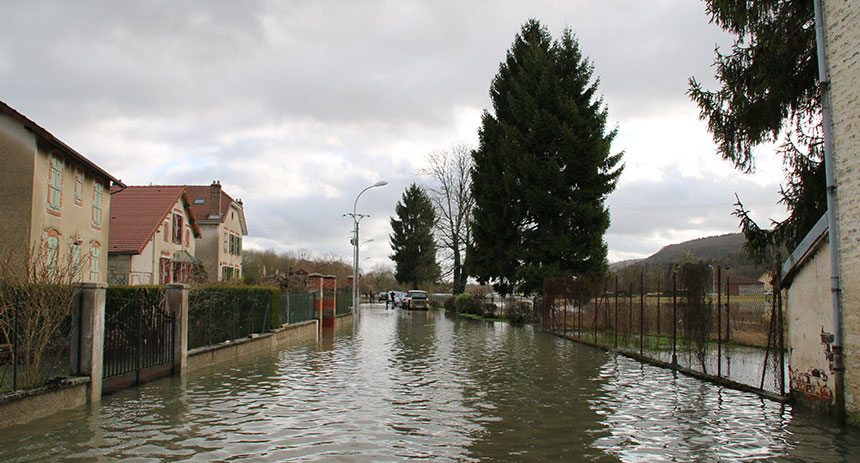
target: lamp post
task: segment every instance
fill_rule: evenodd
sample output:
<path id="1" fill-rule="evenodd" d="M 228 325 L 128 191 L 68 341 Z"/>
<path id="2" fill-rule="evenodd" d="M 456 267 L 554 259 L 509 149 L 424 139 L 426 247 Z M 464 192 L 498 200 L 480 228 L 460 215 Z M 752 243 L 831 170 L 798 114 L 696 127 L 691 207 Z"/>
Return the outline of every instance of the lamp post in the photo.
<path id="1" fill-rule="evenodd" d="M 353 271 L 353 315 L 356 316 L 358 312 L 359 290 L 359 247 L 360 243 L 359 238 L 359 223 L 361 219 L 370 216 L 357 213 L 357 204 L 359 199 L 364 192 L 372 188 L 385 186 L 389 182 L 382 180 L 362 190 L 357 196 L 354 202 L 353 213 L 344 215 L 350 215 L 354 221 L 354 227 L 352 240 L 354 258 Z"/>

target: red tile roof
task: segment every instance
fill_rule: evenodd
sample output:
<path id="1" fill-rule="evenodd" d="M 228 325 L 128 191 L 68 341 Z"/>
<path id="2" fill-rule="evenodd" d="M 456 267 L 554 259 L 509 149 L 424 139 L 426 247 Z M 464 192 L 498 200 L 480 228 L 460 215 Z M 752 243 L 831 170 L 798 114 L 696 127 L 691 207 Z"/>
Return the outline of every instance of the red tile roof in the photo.
<path id="1" fill-rule="evenodd" d="M 238 210 L 239 220 L 241 227 L 241 232 L 244 236 L 248 234 L 243 208 L 242 201 L 236 201 L 221 189 L 220 181 L 215 181 L 210 185 L 185 185 L 192 204 L 192 209 L 197 220 L 201 224 L 220 224 L 226 221 L 231 204 L 238 204 Z M 220 196 L 217 205 L 213 204 L 212 197 L 213 190 L 219 192 Z"/>
<path id="2" fill-rule="evenodd" d="M 20 123 L 27 129 L 54 145 L 67 155 L 75 159 L 86 167 L 97 173 L 115 185 L 124 186 L 122 182 L 111 175 L 94 163 L 60 140 L 52 134 L 42 127 L 2 101 L 0 101 L 0 112 L 7 115 Z"/>
<path id="3" fill-rule="evenodd" d="M 198 220 L 203 221 L 210 220 L 210 215 L 215 214 L 221 215 L 218 219 L 222 224 L 226 217 L 233 199 L 219 187 L 220 193 L 220 209 L 213 206 L 211 199 L 211 185 L 185 185 L 191 202 L 191 207 Z"/>
<path id="4" fill-rule="evenodd" d="M 121 254 L 139 254 L 171 212 L 175 203 L 182 197 L 186 208 L 195 236 L 200 237 L 200 230 L 197 224 L 184 186 L 131 186 L 124 188 L 115 187 L 111 189 L 110 206 L 109 252 Z"/>

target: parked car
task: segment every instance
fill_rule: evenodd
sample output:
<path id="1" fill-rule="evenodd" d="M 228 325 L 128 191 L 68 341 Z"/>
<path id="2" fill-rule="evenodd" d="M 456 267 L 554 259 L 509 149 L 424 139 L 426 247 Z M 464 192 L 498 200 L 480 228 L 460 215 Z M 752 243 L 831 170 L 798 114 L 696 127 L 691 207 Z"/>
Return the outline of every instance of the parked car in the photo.
<path id="1" fill-rule="evenodd" d="M 402 303 L 402 307 L 409 310 L 427 310 L 429 306 L 428 297 L 426 291 L 418 290 L 409 290 Z"/>
<path id="2" fill-rule="evenodd" d="M 406 292 L 398 291 L 389 291 L 389 295 L 393 293 L 393 306 L 396 307 L 401 305 L 403 300 L 406 296 L 407 294 Z"/>

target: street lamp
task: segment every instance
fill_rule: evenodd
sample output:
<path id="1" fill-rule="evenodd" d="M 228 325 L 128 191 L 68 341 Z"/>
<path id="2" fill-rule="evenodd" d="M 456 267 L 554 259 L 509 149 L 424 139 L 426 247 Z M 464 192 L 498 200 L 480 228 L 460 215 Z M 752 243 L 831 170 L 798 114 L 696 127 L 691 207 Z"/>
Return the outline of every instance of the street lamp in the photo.
<path id="1" fill-rule="evenodd" d="M 382 180 L 362 190 L 357 196 L 354 202 L 353 213 L 344 215 L 350 215 L 354 221 L 354 227 L 353 236 L 351 242 L 353 246 L 354 257 L 353 274 L 353 315 L 356 316 L 358 312 L 359 289 L 359 248 L 360 244 L 359 237 L 359 223 L 361 219 L 370 216 L 357 213 L 357 204 L 359 199 L 364 192 L 372 188 L 381 187 L 387 185 L 387 181 Z"/>

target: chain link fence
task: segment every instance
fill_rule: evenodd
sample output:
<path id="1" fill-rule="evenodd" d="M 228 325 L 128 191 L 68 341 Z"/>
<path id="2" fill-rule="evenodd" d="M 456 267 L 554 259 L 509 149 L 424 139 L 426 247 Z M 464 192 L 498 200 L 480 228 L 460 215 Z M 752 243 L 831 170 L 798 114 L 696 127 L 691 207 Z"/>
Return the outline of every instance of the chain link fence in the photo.
<path id="1" fill-rule="evenodd" d="M 542 324 L 545 330 L 586 343 L 613 350 L 664 366 L 684 370 L 703 378 L 781 397 L 786 395 L 786 369 L 782 304 L 779 291 L 740 296 L 727 294 L 720 268 L 700 263 L 689 263 L 659 271 L 613 274 L 604 280 L 574 277 L 545 280 L 542 304 Z"/>

